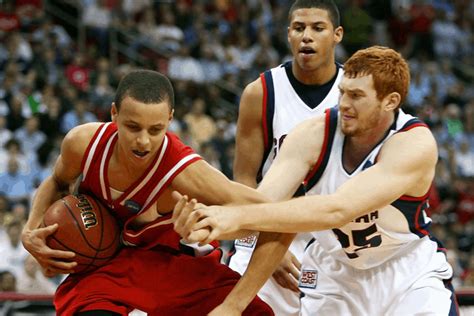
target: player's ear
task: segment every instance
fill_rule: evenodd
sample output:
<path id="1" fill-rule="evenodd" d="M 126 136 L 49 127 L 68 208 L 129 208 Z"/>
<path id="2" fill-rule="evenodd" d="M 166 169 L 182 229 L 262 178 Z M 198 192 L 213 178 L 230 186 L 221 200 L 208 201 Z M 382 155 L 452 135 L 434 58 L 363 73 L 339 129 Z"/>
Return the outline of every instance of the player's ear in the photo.
<path id="1" fill-rule="evenodd" d="M 383 101 L 383 107 L 385 110 L 386 111 L 392 111 L 398 108 L 400 104 L 401 100 L 401 97 L 399 93 L 397 92 L 392 92 L 385 97 Z"/>
<path id="2" fill-rule="evenodd" d="M 113 102 L 111 108 L 111 116 L 112 122 L 116 122 L 117 121 L 118 111 L 117 107 L 116 106 L 115 102 Z"/>
<path id="3" fill-rule="evenodd" d="M 336 44 L 340 43 L 342 41 L 344 32 L 342 26 L 338 26 L 334 31 L 334 40 Z"/>
<path id="4" fill-rule="evenodd" d="M 169 121 L 171 121 L 173 119 L 174 115 L 174 109 L 171 109 L 169 116 Z"/>

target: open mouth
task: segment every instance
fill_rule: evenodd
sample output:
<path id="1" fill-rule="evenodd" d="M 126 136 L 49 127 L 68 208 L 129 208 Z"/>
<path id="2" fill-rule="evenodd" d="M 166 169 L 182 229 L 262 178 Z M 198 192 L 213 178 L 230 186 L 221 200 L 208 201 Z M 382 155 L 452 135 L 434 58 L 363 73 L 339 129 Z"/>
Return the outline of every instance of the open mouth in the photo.
<path id="1" fill-rule="evenodd" d="M 299 50 L 299 52 L 300 54 L 309 55 L 316 53 L 316 51 L 310 47 L 304 47 Z"/>
<path id="2" fill-rule="evenodd" d="M 140 158 L 144 158 L 149 152 L 150 151 L 142 151 L 136 150 L 132 150 L 132 151 L 136 157 Z"/>

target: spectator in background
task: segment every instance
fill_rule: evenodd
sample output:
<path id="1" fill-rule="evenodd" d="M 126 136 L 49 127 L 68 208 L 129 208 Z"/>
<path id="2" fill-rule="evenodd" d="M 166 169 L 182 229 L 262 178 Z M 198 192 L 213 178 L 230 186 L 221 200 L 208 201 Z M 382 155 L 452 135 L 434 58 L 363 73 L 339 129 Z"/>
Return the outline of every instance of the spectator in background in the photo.
<path id="1" fill-rule="evenodd" d="M 206 105 L 203 99 L 197 97 L 193 102 L 190 112 L 184 116 L 184 121 L 188 127 L 191 135 L 198 145 L 198 149 L 203 144 L 211 140 L 211 138 L 215 135 L 216 131 L 216 124 L 214 120 L 210 116 L 206 114 Z"/>
<path id="2" fill-rule="evenodd" d="M 52 97 L 45 100 L 45 103 L 47 110 L 43 113 L 36 114 L 39 120 L 40 130 L 47 136 L 48 140 L 54 139 L 60 132 L 60 124 L 62 116 L 61 106 L 60 101 L 57 97 Z"/>
<path id="3" fill-rule="evenodd" d="M 360 1 L 356 0 L 350 0 L 350 7 L 344 11 L 341 17 L 344 28 L 344 40 L 343 45 L 348 55 L 352 55 L 356 51 L 366 47 L 370 44 L 372 31 L 372 26 L 373 22 L 371 17 L 361 7 Z"/>
<path id="4" fill-rule="evenodd" d="M 89 100 L 93 106 L 94 111 L 98 118 L 102 121 L 108 121 L 110 117 L 110 113 L 109 105 L 113 102 L 115 95 L 114 89 L 111 85 L 107 73 L 99 73 L 96 84 L 90 89 L 89 96 Z"/>
<path id="5" fill-rule="evenodd" d="M 0 245 L 0 249 L 2 249 L 2 254 L 0 257 L 0 270 L 6 270 L 10 271 L 14 274 L 17 279 L 20 274 L 23 268 L 24 261 L 28 255 L 28 252 L 24 248 L 22 244 L 20 239 L 23 223 L 13 218 L 10 222 L 6 223 L 6 230 L 8 237 L 7 241 Z"/>
<path id="6" fill-rule="evenodd" d="M 178 54 L 172 56 L 169 60 L 168 69 L 168 74 L 171 79 L 176 80 L 191 81 L 197 83 L 204 83 L 206 75 L 205 70 L 201 66 L 198 60 L 190 55 L 190 48 L 184 45 L 179 50 Z"/>
<path id="7" fill-rule="evenodd" d="M 90 69 L 86 66 L 85 57 L 82 53 L 77 53 L 74 57 L 73 63 L 68 65 L 65 71 L 66 78 L 68 79 L 69 83 L 81 91 L 86 91 L 89 87 L 89 79 Z"/>
<path id="8" fill-rule="evenodd" d="M 466 138 L 461 140 L 457 150 L 455 152 L 456 174 L 462 178 L 467 178 L 471 177 L 474 178 L 474 150 L 471 146 L 470 141 Z"/>
<path id="9" fill-rule="evenodd" d="M 112 25 L 113 19 L 112 12 L 107 6 L 106 0 L 97 0 L 95 1 L 91 1 L 83 8 L 82 19 L 82 23 L 86 28 L 86 32 L 89 39 L 97 39 L 98 41 L 99 50 L 102 56 L 107 56 L 109 49 L 109 30 Z"/>
<path id="10" fill-rule="evenodd" d="M 410 58 L 416 56 L 427 56 L 430 60 L 434 57 L 432 36 L 431 33 L 431 27 L 435 16 L 435 12 L 431 4 L 423 0 L 412 0 L 409 11 L 410 17 L 410 31 L 413 42 L 412 50 L 409 56 Z"/>
<path id="11" fill-rule="evenodd" d="M 432 22 L 431 30 L 433 41 L 433 45 L 435 56 L 440 61 L 457 57 L 461 51 L 462 43 L 465 39 L 458 25 L 453 20 L 455 15 L 451 14 L 450 15 L 444 10 L 436 10 L 437 18 Z"/>
<path id="12" fill-rule="evenodd" d="M 74 127 L 85 123 L 97 121 L 97 117 L 93 113 L 88 110 L 89 105 L 87 101 L 82 99 L 78 99 L 75 104 L 73 110 L 66 112 L 61 121 L 61 132 L 65 134 Z"/>
<path id="13" fill-rule="evenodd" d="M 28 174 L 31 170 L 28 160 L 28 157 L 22 152 L 20 142 L 16 139 L 12 137 L 0 150 L 0 173 L 3 173 L 7 171 L 8 162 L 11 158 L 15 158 L 19 165 L 19 168 L 22 173 Z"/>
<path id="14" fill-rule="evenodd" d="M 19 141 L 21 147 L 21 151 L 28 155 L 34 154 L 38 149 L 46 140 L 46 136 L 39 128 L 39 120 L 37 116 L 32 116 L 27 119 L 22 127 L 16 130 L 14 134 L 15 138 Z"/>
<path id="15" fill-rule="evenodd" d="M 19 167 L 19 163 L 15 157 L 10 157 L 7 163 L 7 171 L 0 173 L 0 192 L 5 193 L 9 200 L 13 202 L 23 202 L 29 200 L 30 192 L 34 189 L 33 184 L 32 177 L 28 174 L 21 171 Z"/>
<path id="16" fill-rule="evenodd" d="M 1 271 L 0 272 L 0 292 L 17 292 L 16 282 L 17 282 L 15 277 L 13 273 L 7 270 L 3 270 Z"/>
<path id="17" fill-rule="evenodd" d="M 6 118 L 4 115 L 0 115 L 0 148 L 3 148 L 7 141 L 8 141 L 13 137 L 13 133 L 6 127 Z"/>
<path id="18" fill-rule="evenodd" d="M 64 27 L 58 24 L 54 24 L 49 17 L 44 17 L 40 22 L 40 24 L 32 34 L 32 40 L 43 43 L 45 47 L 52 47 L 54 43 L 50 40 L 52 39 L 51 34 L 56 38 L 58 46 L 61 48 L 66 48 L 70 46 L 72 42 L 71 38 L 64 28 Z"/>
<path id="19" fill-rule="evenodd" d="M 23 264 L 22 269 L 17 278 L 17 290 L 22 293 L 29 294 L 36 294 L 51 295 L 55 292 L 57 285 L 49 279 L 46 278 L 41 272 L 40 267 L 36 260 L 29 254 L 25 259 Z"/>

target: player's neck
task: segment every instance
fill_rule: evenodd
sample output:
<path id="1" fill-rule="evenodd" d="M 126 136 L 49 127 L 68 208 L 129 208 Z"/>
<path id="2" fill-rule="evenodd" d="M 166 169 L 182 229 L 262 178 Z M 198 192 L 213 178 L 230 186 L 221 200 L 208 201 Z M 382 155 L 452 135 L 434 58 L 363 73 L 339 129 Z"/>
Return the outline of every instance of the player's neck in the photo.
<path id="1" fill-rule="evenodd" d="M 322 85 L 330 81 L 335 75 L 337 71 L 337 67 L 335 61 L 333 60 L 326 64 L 320 64 L 317 68 L 305 69 L 301 68 L 294 60 L 292 66 L 292 71 L 295 78 L 300 82 L 307 85 Z"/>
<path id="2" fill-rule="evenodd" d="M 127 153 L 119 146 L 117 142 L 109 162 L 109 175 L 118 174 L 120 179 L 128 179 L 125 181 L 121 180 L 120 182 L 128 182 L 132 183 L 143 175 L 143 173 L 149 168 L 149 163 L 146 163 L 139 166 L 131 163 L 127 157 Z M 124 183 L 120 183 L 123 184 L 118 187 L 113 187 L 117 189 L 122 189 Z M 113 176 L 108 179 L 114 178 Z"/>

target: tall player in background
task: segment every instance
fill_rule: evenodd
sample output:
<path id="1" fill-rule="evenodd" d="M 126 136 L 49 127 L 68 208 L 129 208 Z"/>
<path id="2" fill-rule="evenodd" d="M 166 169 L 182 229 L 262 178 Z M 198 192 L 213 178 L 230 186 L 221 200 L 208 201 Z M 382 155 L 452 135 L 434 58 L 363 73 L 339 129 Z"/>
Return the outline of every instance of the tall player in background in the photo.
<path id="1" fill-rule="evenodd" d="M 255 188 L 274 160 L 284 139 L 291 129 L 304 120 L 312 117 L 337 104 L 339 93 L 338 86 L 343 74 L 342 67 L 335 62 L 335 47 L 342 40 L 343 32 L 340 22 L 338 9 L 332 0 L 296 0 L 289 10 L 288 40 L 293 58 L 291 61 L 262 73 L 260 77 L 246 87 L 241 98 L 236 139 L 236 155 L 234 163 L 234 177 L 236 181 Z M 278 269 L 260 292 L 259 296 L 272 306 L 277 315 L 299 315 L 299 294 L 298 283 L 300 263 L 305 246 L 311 238 L 310 234 L 299 234 L 296 238 Z M 256 242 L 257 236 L 252 236 L 235 241 L 235 253 L 230 259 L 229 266 L 241 274 L 245 272 Z"/>
<path id="2" fill-rule="evenodd" d="M 404 113 L 400 108 L 408 93 L 410 74 L 408 65 L 400 54 L 391 49 L 376 46 L 357 52 L 344 63 L 345 74 L 340 84 L 341 97 L 338 108 L 328 109 L 324 115 L 303 122 L 289 134 L 276 160 L 257 189 L 274 200 L 289 200 L 304 179 L 306 196 L 282 202 L 231 207 L 207 207 L 200 205 L 189 216 L 190 208 L 177 206 L 175 212 L 191 220 L 183 227 L 176 227 L 179 232 L 191 240 L 206 242 L 211 239 L 230 234 L 241 229 L 280 233 L 260 233 L 258 244 L 246 273 L 223 304 L 210 315 L 238 315 L 270 275 L 284 254 L 293 234 L 299 232 L 312 232 L 314 238 L 304 253 L 299 286 L 304 295 L 301 300 L 303 315 L 457 315 L 457 307 L 450 282 L 453 272 L 442 247 L 429 233 L 430 220 L 425 213 L 428 203 L 428 192 L 433 181 L 438 154 L 435 138 L 425 124 L 415 117 Z"/>
<path id="3" fill-rule="evenodd" d="M 135 308 L 146 312 L 150 315 L 205 315 L 220 303 L 241 276 L 219 262 L 221 252 L 210 247 L 202 247 L 186 244 L 173 229 L 171 214 L 174 204 L 170 196 L 173 189 L 182 190 L 190 197 L 202 199 L 210 203 L 243 203 L 262 201 L 258 193 L 248 187 L 231 181 L 204 161 L 174 135 L 166 132 L 174 112 L 174 93 L 171 84 L 165 76 L 153 71 L 142 70 L 129 73 L 120 81 L 111 111 L 112 122 L 83 124 L 73 129 L 66 136 L 61 147 L 61 153 L 54 167 L 52 175 L 41 184 L 35 196 L 28 221 L 24 228 L 22 239 L 24 246 L 38 261 L 47 275 L 70 272 L 75 265 L 74 253 L 50 249 L 44 240 L 57 229 L 57 224 L 39 229 L 44 211 L 82 175 L 78 192 L 90 194 L 103 203 L 118 220 L 123 230 L 122 238 L 126 246 L 106 265 L 86 274 L 70 274 L 57 290 L 54 301 L 58 315 L 125 315 Z M 248 311 L 249 315 L 273 315 L 267 304 L 257 298 Z"/>

